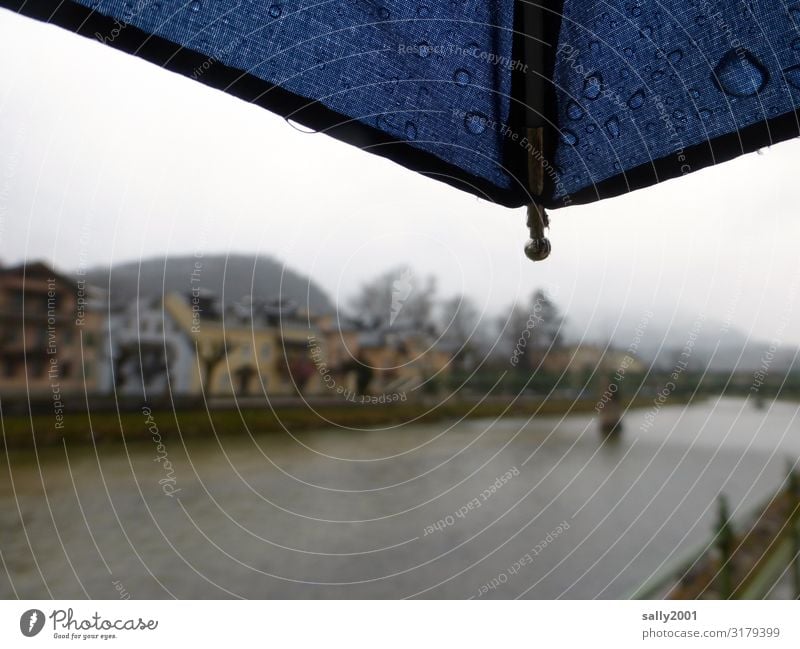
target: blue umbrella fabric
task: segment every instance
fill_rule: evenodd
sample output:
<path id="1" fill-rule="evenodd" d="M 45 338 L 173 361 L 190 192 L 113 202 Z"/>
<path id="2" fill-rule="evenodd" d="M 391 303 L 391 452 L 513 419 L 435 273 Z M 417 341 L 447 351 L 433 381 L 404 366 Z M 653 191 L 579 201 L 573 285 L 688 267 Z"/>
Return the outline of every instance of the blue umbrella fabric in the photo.
<path id="1" fill-rule="evenodd" d="M 370 1 L 363 0 L 0 0 L 2 6 L 104 43 L 283 115 L 288 119 L 346 141 L 451 185 L 510 207 L 532 202 L 557 207 L 601 199 L 676 177 L 799 134 L 797 108 L 800 97 L 800 5 L 774 1 L 730 3 L 701 0 L 611 0 L 537 4 L 507 0 Z M 544 189 L 532 198 L 527 168 L 533 152 L 530 127 L 544 128 L 545 146 L 538 160 L 544 171 Z"/>

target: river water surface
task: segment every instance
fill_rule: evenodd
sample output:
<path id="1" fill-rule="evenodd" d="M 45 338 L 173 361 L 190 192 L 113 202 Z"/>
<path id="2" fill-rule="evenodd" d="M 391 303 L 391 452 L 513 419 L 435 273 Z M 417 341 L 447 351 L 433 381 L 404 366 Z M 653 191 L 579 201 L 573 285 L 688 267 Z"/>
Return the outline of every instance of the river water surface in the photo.
<path id="1" fill-rule="evenodd" d="M 165 452 L 173 466 L 174 496 L 164 494 L 166 472 L 153 444 L 63 447 L 0 457 L 0 597 L 115 598 L 121 593 L 132 598 L 391 598 L 408 597 L 451 598 L 618 598 L 627 596 L 710 538 L 720 492 L 728 495 L 735 515 L 741 516 L 773 493 L 800 452 L 800 405 L 778 401 L 759 411 L 747 400 L 717 399 L 692 405 L 663 407 L 650 427 L 643 426 L 646 410 L 629 412 L 621 441 L 603 445 L 590 415 L 434 423 L 360 432 L 335 429 L 289 434 L 167 442 Z"/>

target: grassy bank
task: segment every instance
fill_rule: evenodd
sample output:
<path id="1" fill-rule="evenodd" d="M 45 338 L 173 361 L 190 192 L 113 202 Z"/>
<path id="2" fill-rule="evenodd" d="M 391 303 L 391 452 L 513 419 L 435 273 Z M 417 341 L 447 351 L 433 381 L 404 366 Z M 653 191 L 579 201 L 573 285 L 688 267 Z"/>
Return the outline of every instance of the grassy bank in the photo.
<path id="1" fill-rule="evenodd" d="M 310 407 L 301 403 L 294 405 L 283 405 L 278 409 L 261 408 L 204 410 L 200 409 L 114 412 L 110 411 L 93 413 L 77 412 L 65 415 L 59 427 L 53 415 L 15 416 L 2 418 L 2 431 L 7 449 L 32 448 L 34 443 L 42 446 L 66 443 L 110 443 L 150 438 L 156 432 L 166 439 L 173 437 L 211 437 L 215 434 L 229 436 L 250 433 L 282 432 L 286 429 L 293 432 L 335 426 L 358 430 L 390 425 L 413 420 L 418 423 L 465 418 L 488 418 L 502 416 L 528 417 L 534 414 L 542 416 L 592 412 L 596 401 L 561 399 L 538 400 L 528 399 L 511 402 L 505 398 L 485 401 L 451 400 L 442 404 L 414 402 L 404 402 L 382 405 L 350 404 L 327 404 Z M 648 405 L 650 400 L 643 400 L 634 405 Z"/>

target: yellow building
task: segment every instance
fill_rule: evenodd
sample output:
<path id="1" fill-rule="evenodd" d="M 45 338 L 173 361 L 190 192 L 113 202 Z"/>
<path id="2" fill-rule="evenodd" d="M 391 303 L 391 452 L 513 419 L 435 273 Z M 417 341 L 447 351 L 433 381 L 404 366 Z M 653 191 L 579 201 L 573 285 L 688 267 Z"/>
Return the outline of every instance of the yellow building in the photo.
<path id="1" fill-rule="evenodd" d="M 565 347 L 552 350 L 547 354 L 542 364 L 545 371 L 559 374 L 563 373 L 567 374 L 582 375 L 596 371 L 601 374 L 612 372 L 624 366 L 629 373 L 638 373 L 646 369 L 641 361 L 622 350 L 611 348 L 606 349 L 598 345 L 585 344 Z"/>
<path id="2" fill-rule="evenodd" d="M 193 293 L 186 296 L 171 294 L 164 299 L 164 309 L 186 335 L 195 354 L 187 385 L 189 393 L 198 394 L 203 391 L 210 396 L 252 396 L 266 393 L 270 395 L 293 395 L 319 391 L 320 380 L 309 357 L 307 346 L 309 331 L 314 330 L 313 325 L 303 326 L 308 319 L 307 314 L 294 309 L 265 305 L 237 305 L 223 313 L 217 306 L 214 296 Z"/>

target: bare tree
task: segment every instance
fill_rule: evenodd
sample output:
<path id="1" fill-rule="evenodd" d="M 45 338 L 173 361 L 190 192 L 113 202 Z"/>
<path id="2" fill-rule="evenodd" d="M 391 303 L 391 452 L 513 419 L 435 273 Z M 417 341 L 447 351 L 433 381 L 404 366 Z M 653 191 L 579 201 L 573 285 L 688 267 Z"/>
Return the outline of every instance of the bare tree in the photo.
<path id="1" fill-rule="evenodd" d="M 509 316 L 500 319 L 501 334 L 504 349 L 510 353 L 513 365 L 520 368 L 528 368 L 539 363 L 549 351 L 560 347 L 563 339 L 563 326 L 565 319 L 554 302 L 546 292 L 540 289 L 533 293 L 526 306 L 516 304 L 511 307 Z"/>
<path id="2" fill-rule="evenodd" d="M 451 346 L 457 355 L 455 363 L 463 369 L 473 366 L 479 353 L 484 349 L 486 341 L 486 331 L 480 319 L 480 313 L 472 300 L 468 297 L 459 295 L 443 301 L 438 309 L 437 326 L 442 341 Z"/>
<path id="3" fill-rule="evenodd" d="M 433 312 L 436 295 L 436 283 L 434 277 L 416 278 L 410 268 L 397 267 L 384 273 L 361 287 L 360 293 L 349 303 L 355 315 L 370 327 L 390 327 L 401 322 L 419 329 L 429 329 L 433 324 Z"/>
<path id="4" fill-rule="evenodd" d="M 203 345 L 197 344 L 198 357 L 202 366 L 203 374 L 203 386 L 208 390 L 212 384 L 213 372 L 226 355 L 226 345 L 224 340 L 220 341 L 212 342 Z"/>
<path id="5" fill-rule="evenodd" d="M 535 346 L 542 349 L 555 348 L 560 347 L 563 339 L 563 327 L 566 320 L 554 302 L 546 291 L 539 289 L 531 296 L 531 312 L 538 325 L 535 340 Z"/>

